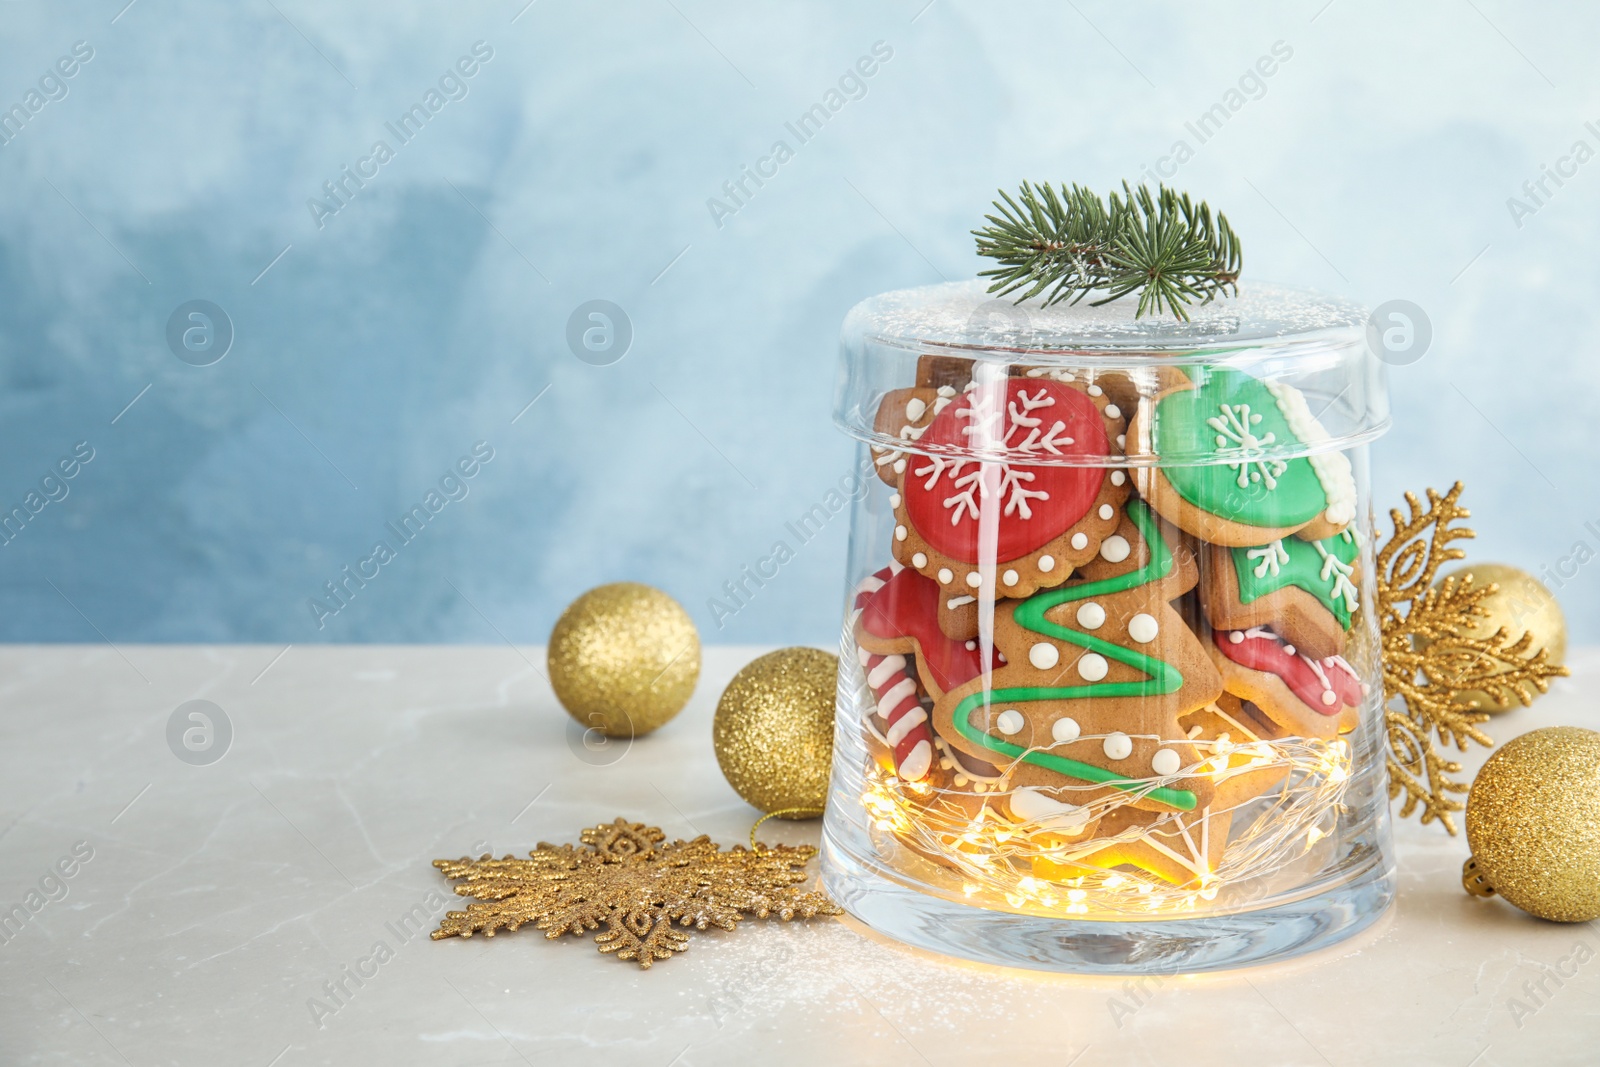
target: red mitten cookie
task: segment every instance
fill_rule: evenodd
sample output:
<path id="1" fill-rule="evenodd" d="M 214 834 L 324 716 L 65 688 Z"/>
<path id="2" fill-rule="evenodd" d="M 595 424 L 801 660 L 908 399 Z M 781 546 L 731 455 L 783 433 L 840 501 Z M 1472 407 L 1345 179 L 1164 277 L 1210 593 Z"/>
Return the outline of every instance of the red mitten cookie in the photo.
<path id="1" fill-rule="evenodd" d="M 939 589 L 935 583 L 896 563 L 866 578 L 858 588 L 854 632 L 859 647 L 880 655 L 915 655 L 918 679 L 930 695 L 936 698 L 949 690 L 980 676 L 985 662 L 1004 663 L 991 646 L 987 662 L 977 640 L 946 637 L 937 624 Z"/>

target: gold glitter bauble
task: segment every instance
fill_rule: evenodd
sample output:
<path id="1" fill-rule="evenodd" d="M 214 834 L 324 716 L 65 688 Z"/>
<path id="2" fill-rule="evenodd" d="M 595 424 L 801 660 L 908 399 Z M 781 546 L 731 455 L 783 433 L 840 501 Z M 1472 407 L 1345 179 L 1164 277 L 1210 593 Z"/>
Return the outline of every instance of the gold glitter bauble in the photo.
<path id="1" fill-rule="evenodd" d="M 624 582 L 600 586 L 580 596 L 562 614 L 551 633 L 547 653 L 550 682 L 560 702 L 576 722 L 611 737 L 631 737 L 649 733 L 672 719 L 691 698 L 701 669 L 698 633 L 685 609 L 663 591 L 638 583 Z"/>
<path id="2" fill-rule="evenodd" d="M 1472 574 L 1477 588 L 1495 584 L 1498 590 L 1484 599 L 1481 605 L 1488 613 L 1463 631 L 1465 637 L 1488 640 L 1501 626 L 1513 642 L 1527 632 L 1533 634 L 1533 641 L 1528 651 L 1532 654 L 1542 648 L 1548 650 L 1550 663 L 1564 663 L 1567 640 L 1566 621 L 1556 597 L 1537 578 L 1525 571 L 1505 564 L 1485 563 L 1457 568 L 1443 575 L 1440 580 Z M 1516 700 L 1502 701 L 1481 690 L 1459 690 L 1455 695 L 1462 700 L 1475 700 L 1479 710 L 1498 713 L 1520 705 Z M 1540 695 L 1539 689 L 1524 684 L 1521 689 L 1532 700 Z"/>
<path id="3" fill-rule="evenodd" d="M 817 815 L 825 804 L 831 763 L 838 657 L 813 648 L 793 647 L 760 656 L 742 669 L 723 692 L 716 711 L 713 729 L 714 752 L 726 780 L 743 799 L 766 814 L 799 808 L 806 812 L 780 816 L 799 818 Z"/>
<path id="4" fill-rule="evenodd" d="M 1472 855 L 1463 874 L 1467 889 L 1478 895 L 1497 893 L 1517 907 L 1543 919 L 1578 923 L 1600 917 L 1600 733 L 1575 727 L 1554 727 L 1536 730 L 1513 739 L 1487 760 L 1471 787 L 1466 809 L 1466 829 Z"/>

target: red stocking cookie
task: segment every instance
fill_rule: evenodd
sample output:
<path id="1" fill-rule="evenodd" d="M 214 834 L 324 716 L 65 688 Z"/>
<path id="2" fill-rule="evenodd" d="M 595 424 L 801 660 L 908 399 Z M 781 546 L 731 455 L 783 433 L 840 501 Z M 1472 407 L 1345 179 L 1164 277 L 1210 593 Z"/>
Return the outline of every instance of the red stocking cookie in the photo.
<path id="1" fill-rule="evenodd" d="M 1246 630 L 1214 631 L 1207 648 L 1228 692 L 1251 702 L 1289 734 L 1328 740 L 1354 729 L 1358 723 L 1359 705 L 1368 688 L 1351 666 L 1340 655 L 1314 660 L 1271 630 L 1252 627 Z"/>

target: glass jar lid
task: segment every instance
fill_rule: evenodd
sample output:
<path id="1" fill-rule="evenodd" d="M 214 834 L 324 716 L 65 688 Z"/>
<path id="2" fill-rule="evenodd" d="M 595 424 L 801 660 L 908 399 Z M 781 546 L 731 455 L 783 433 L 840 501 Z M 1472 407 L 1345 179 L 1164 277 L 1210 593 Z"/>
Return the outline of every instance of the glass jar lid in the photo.
<path id="1" fill-rule="evenodd" d="M 1365 341 L 1366 310 L 1359 304 L 1287 287 L 1241 284 L 1239 295 L 1188 308 L 1188 322 L 1169 315 L 1133 316 L 1138 301 L 1131 296 L 1105 305 L 1023 302 L 990 296 L 985 281 L 972 280 L 887 292 L 858 303 L 844 319 L 834 421 L 846 432 L 877 447 L 911 451 L 934 451 L 880 423 L 879 410 L 890 391 L 921 388 L 955 393 L 1014 378 L 1050 378 L 1108 390 L 1130 407 L 1144 410 L 1146 437 L 1115 458 L 1119 464 L 1188 465 L 1227 462 L 1207 432 L 1160 433 L 1163 422 L 1176 432 L 1175 417 L 1159 418 L 1158 403 L 1175 392 L 1190 392 L 1182 407 L 1253 404 L 1256 415 L 1271 408 L 1297 432 L 1255 436 L 1256 454 L 1269 460 L 1339 450 L 1371 440 L 1386 430 L 1390 421 L 1385 368 Z M 1070 465 L 1105 461 L 1075 455 L 1058 461 Z"/>

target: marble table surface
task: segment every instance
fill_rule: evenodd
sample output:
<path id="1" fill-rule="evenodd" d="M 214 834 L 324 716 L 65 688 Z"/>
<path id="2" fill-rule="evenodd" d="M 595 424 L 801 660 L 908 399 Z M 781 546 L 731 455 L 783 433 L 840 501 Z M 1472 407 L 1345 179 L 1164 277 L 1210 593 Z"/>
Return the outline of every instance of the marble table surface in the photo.
<path id="1" fill-rule="evenodd" d="M 1600 1057 L 1600 929 L 1544 923 L 1460 890 L 1465 839 L 1410 822 L 1398 826 L 1399 901 L 1374 928 L 1331 950 L 1287 964 L 1148 984 L 967 965 L 896 945 L 846 919 L 787 925 L 750 920 L 736 933 L 699 933 L 687 952 L 647 972 L 599 954 L 586 940 L 547 941 L 536 933 L 432 942 L 421 931 L 456 902 L 430 860 L 573 839 L 578 828 L 623 814 L 686 838 L 702 832 L 728 844 L 745 838 L 754 815 L 719 777 L 709 744 L 712 710 L 725 681 L 760 648 L 709 648 L 694 702 L 665 729 L 617 750 L 587 749 L 549 692 L 538 647 L 105 646 L 0 647 L 0 914 L 0 1063 L 81 1065 L 540 1064 L 1015 1064 L 1306 1065 L 1595 1063 Z M 1545 724 L 1600 726 L 1600 648 L 1573 655 L 1573 675 L 1534 706 L 1498 717 L 1487 728 L 1500 741 Z M 817 822 L 764 826 L 765 840 L 816 843 Z M 371 975 L 334 1000 L 324 990 L 351 967 Z M 180 705 L 211 701 L 212 736 Z"/>

